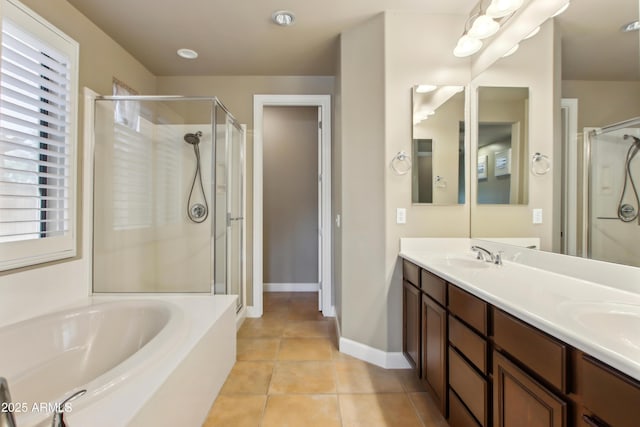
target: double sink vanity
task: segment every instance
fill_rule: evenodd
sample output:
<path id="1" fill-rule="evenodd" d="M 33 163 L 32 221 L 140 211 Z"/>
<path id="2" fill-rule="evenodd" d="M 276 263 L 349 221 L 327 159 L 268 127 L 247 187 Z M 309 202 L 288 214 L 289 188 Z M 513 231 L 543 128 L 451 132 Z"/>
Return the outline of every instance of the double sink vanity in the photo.
<path id="1" fill-rule="evenodd" d="M 403 271 L 403 352 L 424 383 L 451 427 L 527 426 L 634 427 L 640 425 L 640 285 L 637 269 L 628 267 L 537 251 L 500 243 L 461 238 L 446 239 L 402 239 L 400 253 Z M 495 261 L 500 252 L 500 263 Z"/>

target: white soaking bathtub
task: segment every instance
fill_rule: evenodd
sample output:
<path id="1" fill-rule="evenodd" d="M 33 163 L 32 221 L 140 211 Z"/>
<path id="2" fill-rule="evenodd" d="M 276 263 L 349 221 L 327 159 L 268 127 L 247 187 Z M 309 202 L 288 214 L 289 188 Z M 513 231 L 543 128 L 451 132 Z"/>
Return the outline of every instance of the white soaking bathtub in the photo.
<path id="1" fill-rule="evenodd" d="M 71 402 L 71 410 L 65 417 L 69 426 L 159 426 L 166 425 L 197 426 L 201 424 L 211 404 L 235 360 L 235 296 L 172 296 L 152 298 L 93 297 L 73 308 L 45 315 L 0 328 L 0 376 L 7 378 L 14 406 L 19 411 L 15 414 L 18 427 L 50 426 L 51 412 L 43 409 L 47 404 L 59 402 L 77 390 L 86 389 L 87 393 Z M 194 390 L 208 398 L 189 398 Z M 180 420 L 173 420 L 171 412 L 182 412 Z"/>

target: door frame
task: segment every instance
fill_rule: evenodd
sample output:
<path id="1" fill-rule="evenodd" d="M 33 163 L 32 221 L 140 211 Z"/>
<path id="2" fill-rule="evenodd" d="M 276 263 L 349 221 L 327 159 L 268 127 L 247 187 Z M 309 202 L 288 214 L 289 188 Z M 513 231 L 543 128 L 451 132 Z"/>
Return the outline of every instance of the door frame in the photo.
<path id="1" fill-rule="evenodd" d="M 248 307 L 248 317 L 261 317 L 263 312 L 263 156 L 263 111 L 265 106 L 306 106 L 319 107 L 321 111 L 320 147 L 321 155 L 320 161 L 322 166 L 319 172 L 319 179 L 321 183 L 320 227 L 321 233 L 319 253 L 321 260 L 319 267 L 320 289 L 322 296 L 322 312 L 324 316 L 335 316 L 335 309 L 332 303 L 332 252 L 331 185 L 331 95 L 260 95 L 254 95 L 253 107 L 254 130 L 253 147 L 253 306 Z"/>

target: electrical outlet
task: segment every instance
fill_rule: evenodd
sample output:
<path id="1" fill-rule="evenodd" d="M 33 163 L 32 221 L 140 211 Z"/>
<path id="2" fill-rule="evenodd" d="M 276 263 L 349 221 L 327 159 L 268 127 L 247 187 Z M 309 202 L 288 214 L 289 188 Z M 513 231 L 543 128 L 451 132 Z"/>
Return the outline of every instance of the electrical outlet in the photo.
<path id="1" fill-rule="evenodd" d="M 533 224 L 542 224 L 543 222 L 543 210 L 541 209 L 533 209 Z"/>
<path id="2" fill-rule="evenodd" d="M 397 224 L 406 224 L 406 208 L 397 208 L 397 212 L 396 219 Z"/>
<path id="3" fill-rule="evenodd" d="M 340 214 L 336 214 L 335 223 L 336 221 L 336 227 L 339 228 L 341 227 L 341 216 Z"/>

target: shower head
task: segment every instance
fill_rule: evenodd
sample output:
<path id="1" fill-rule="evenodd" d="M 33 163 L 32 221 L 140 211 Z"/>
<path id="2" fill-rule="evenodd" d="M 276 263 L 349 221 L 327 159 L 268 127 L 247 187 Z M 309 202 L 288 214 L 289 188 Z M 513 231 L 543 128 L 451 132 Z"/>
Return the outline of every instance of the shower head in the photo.
<path id="1" fill-rule="evenodd" d="M 190 144 L 195 145 L 199 144 L 200 140 L 200 138 L 203 135 L 201 131 L 198 131 L 194 133 L 188 133 L 184 135 L 184 141 Z"/>
<path id="2" fill-rule="evenodd" d="M 623 137 L 624 140 L 631 138 L 633 139 L 635 144 L 639 146 L 640 146 L 640 138 L 636 137 L 632 135 L 625 134 Z"/>

